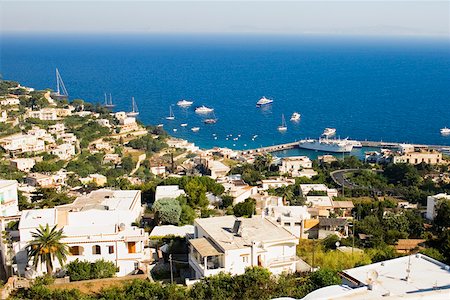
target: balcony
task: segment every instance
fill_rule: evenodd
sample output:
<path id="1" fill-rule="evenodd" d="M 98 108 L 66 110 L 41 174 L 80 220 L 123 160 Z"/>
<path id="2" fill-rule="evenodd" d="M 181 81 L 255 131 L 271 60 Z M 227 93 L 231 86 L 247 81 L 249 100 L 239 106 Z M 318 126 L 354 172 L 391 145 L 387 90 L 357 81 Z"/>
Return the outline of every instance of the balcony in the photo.
<path id="1" fill-rule="evenodd" d="M 295 256 L 287 256 L 274 258 L 269 260 L 264 264 L 266 268 L 267 267 L 271 267 L 280 265 L 284 265 L 293 263 L 299 261 L 299 257 Z"/>

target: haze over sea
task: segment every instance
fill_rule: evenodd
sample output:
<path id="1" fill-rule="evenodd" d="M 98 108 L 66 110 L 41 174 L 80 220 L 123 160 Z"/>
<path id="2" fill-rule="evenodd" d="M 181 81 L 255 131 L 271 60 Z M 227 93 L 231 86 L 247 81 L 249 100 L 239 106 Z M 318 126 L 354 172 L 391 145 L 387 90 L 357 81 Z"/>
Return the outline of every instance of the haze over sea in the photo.
<path id="1" fill-rule="evenodd" d="M 25 85 L 40 89 L 56 87 L 54 71 L 57 66 L 72 99 L 81 98 L 91 102 L 103 102 L 104 92 L 112 94 L 117 110 L 131 110 L 131 96 L 136 99 L 140 112 L 139 119 L 146 124 L 164 124 L 164 128 L 172 135 L 190 140 L 202 147 L 224 146 L 236 149 L 243 149 L 294 141 L 308 137 L 318 137 L 325 127 L 336 127 L 338 136 L 361 140 L 390 141 L 427 144 L 450 145 L 450 137 L 440 136 L 439 129 L 445 126 L 450 127 L 450 40 L 425 38 L 380 38 L 312 36 L 178 35 L 43 35 L 37 36 L 3 35 L 1 39 L 0 70 L 4 79 L 16 80 Z M 194 113 L 194 108 L 200 105 L 213 106 L 218 122 L 214 125 L 204 125 L 202 117 Z M 174 105 L 175 121 L 165 121 L 170 106 L 181 99 L 192 99 L 195 105 L 185 110 Z M 263 96 L 274 98 L 274 104 L 266 109 L 257 109 L 254 104 Z M 282 112 L 287 117 L 288 129 L 286 133 L 277 132 Z M 302 114 L 301 121 L 297 124 L 288 121 L 294 110 Z M 198 133 L 191 132 L 191 127 L 201 127 Z M 180 127 L 180 123 L 189 123 L 186 128 Z M 234 136 L 228 140 L 224 139 L 230 134 Z M 239 140 L 232 140 L 240 134 Z"/>

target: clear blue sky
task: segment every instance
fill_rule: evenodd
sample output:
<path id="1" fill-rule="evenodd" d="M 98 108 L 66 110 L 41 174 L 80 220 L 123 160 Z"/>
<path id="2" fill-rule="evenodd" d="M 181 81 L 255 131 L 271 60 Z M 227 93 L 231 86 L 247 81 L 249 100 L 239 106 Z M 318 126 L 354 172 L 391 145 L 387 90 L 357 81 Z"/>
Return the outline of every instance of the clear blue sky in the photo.
<path id="1" fill-rule="evenodd" d="M 76 1 L 0 0 L 0 32 L 93 32 L 184 33 L 259 33 L 282 34 L 342 34 L 389 35 L 450 36 L 450 1 L 405 1 L 401 0 L 383 1 L 372 0 L 346 1 L 210 1 L 111 1 Z"/>

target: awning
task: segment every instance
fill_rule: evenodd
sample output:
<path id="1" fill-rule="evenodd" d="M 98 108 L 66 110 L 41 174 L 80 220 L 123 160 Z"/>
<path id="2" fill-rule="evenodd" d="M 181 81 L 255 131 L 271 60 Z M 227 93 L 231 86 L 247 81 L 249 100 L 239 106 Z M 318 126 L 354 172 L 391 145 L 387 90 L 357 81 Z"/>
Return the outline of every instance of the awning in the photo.
<path id="1" fill-rule="evenodd" d="M 190 243 L 193 247 L 202 257 L 211 256 L 216 256 L 224 254 L 213 244 L 207 239 L 205 238 L 198 238 L 196 239 L 189 240 Z"/>

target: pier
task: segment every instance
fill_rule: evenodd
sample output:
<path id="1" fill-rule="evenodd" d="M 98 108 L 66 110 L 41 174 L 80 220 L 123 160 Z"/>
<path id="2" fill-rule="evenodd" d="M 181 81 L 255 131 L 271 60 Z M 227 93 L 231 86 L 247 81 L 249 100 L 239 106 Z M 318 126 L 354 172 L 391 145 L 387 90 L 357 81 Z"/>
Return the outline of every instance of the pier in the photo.
<path id="1" fill-rule="evenodd" d="M 298 141 L 293 142 L 274 145 L 251 149 L 241 151 L 241 154 L 268 153 L 298 148 Z M 363 147 L 384 148 L 390 149 L 400 147 L 398 146 L 405 143 L 394 142 L 372 141 L 360 141 Z M 433 149 L 438 150 L 444 148 L 450 148 L 450 146 L 440 145 L 410 144 L 416 148 Z"/>

